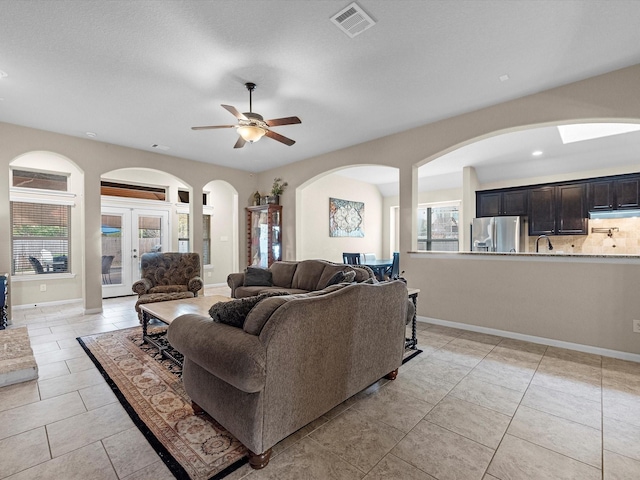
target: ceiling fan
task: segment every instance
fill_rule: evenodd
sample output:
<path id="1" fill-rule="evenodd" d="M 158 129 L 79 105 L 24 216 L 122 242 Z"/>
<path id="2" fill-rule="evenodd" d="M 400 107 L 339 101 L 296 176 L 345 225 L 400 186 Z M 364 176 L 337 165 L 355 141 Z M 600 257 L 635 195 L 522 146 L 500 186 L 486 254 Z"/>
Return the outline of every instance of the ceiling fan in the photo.
<path id="1" fill-rule="evenodd" d="M 255 83 L 248 82 L 244 84 L 249 92 L 249 112 L 240 113 L 235 107 L 228 105 L 220 105 L 238 119 L 238 124 L 234 125 L 201 126 L 191 127 L 194 130 L 200 130 L 226 128 L 236 128 L 238 132 L 239 138 L 233 148 L 242 148 L 246 142 L 254 143 L 264 136 L 274 139 L 289 146 L 293 145 L 295 141 L 269 129 L 272 127 L 293 124 L 300 124 L 301 120 L 295 116 L 268 120 L 264 120 L 262 116 L 252 111 L 252 92 L 257 87 Z"/>

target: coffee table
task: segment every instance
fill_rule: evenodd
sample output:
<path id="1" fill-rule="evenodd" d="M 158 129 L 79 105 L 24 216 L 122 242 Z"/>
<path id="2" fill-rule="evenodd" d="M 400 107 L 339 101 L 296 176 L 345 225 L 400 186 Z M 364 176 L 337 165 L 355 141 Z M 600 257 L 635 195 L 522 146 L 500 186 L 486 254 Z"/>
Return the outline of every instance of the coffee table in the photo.
<path id="1" fill-rule="evenodd" d="M 191 298 L 150 303 L 139 305 L 142 312 L 142 320 L 143 342 L 148 343 L 156 347 L 161 354 L 178 365 L 182 366 L 181 362 L 168 352 L 165 346 L 159 344 L 151 337 L 147 333 L 148 324 L 151 319 L 156 319 L 168 325 L 175 319 L 184 314 L 197 314 L 208 316 L 210 307 L 216 303 L 228 301 L 232 300 L 232 298 L 220 295 L 212 295 L 210 296 L 200 296 Z"/>

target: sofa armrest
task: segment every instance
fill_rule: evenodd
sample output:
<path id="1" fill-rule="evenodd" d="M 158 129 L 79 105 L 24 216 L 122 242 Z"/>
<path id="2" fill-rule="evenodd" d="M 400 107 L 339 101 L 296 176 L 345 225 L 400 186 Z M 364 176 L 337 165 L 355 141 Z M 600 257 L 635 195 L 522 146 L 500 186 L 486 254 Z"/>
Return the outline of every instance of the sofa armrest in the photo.
<path id="1" fill-rule="evenodd" d="M 227 280 L 228 285 L 231 289 L 231 297 L 235 298 L 235 290 L 236 288 L 244 285 L 244 272 L 238 273 L 232 273 L 228 275 Z"/>
<path id="2" fill-rule="evenodd" d="M 266 379 L 266 351 L 258 337 L 247 333 L 241 329 L 224 324 L 214 322 L 208 317 L 196 314 L 187 314 L 177 318 L 169 325 L 167 337 L 171 345 L 192 361 L 218 378 L 243 391 L 249 393 L 259 392 L 264 388 Z"/>
<path id="3" fill-rule="evenodd" d="M 195 296 L 197 296 L 197 292 L 203 288 L 204 284 L 204 283 L 201 277 L 197 276 L 192 278 L 188 281 L 188 285 L 187 287 L 188 291 L 189 291 L 193 292 Z"/>
<path id="4" fill-rule="evenodd" d="M 146 278 L 142 278 L 134 283 L 132 286 L 132 291 L 140 296 L 148 292 L 153 286 L 153 285 L 150 280 Z"/>

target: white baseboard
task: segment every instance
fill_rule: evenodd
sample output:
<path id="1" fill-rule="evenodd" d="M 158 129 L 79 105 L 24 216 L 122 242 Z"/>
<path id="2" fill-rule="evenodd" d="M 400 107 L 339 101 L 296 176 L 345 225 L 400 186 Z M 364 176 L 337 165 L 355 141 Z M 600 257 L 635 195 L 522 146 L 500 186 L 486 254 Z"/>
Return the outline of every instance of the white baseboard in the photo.
<path id="1" fill-rule="evenodd" d="M 93 308 L 91 309 L 84 309 L 83 312 L 84 315 L 94 314 L 98 314 L 103 312 L 103 309 L 101 308 Z"/>
<path id="2" fill-rule="evenodd" d="M 420 322 L 435 324 L 453 328 L 495 335 L 513 339 L 573 350 L 588 353 L 636 362 L 640 363 L 640 354 L 620 351 L 569 342 L 523 334 L 496 329 L 443 320 L 427 317 L 418 316 L 417 319 Z"/>
<path id="3" fill-rule="evenodd" d="M 22 310 L 37 307 L 43 307 L 61 305 L 69 304 L 74 303 L 82 303 L 83 299 L 81 298 L 76 298 L 78 299 L 58 300 L 59 301 L 42 302 L 30 304 L 14 305 L 11 306 L 12 310 Z"/>

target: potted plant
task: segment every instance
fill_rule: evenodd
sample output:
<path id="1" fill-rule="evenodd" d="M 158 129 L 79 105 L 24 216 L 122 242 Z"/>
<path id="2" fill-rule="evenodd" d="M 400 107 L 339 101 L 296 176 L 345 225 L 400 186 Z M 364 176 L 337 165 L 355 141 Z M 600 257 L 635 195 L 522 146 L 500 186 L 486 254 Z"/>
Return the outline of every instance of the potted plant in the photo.
<path id="1" fill-rule="evenodd" d="M 274 180 L 271 191 L 271 195 L 267 197 L 267 203 L 274 204 L 279 204 L 279 196 L 283 193 L 285 189 L 288 185 L 288 183 L 283 181 L 280 177 L 276 177 Z"/>

